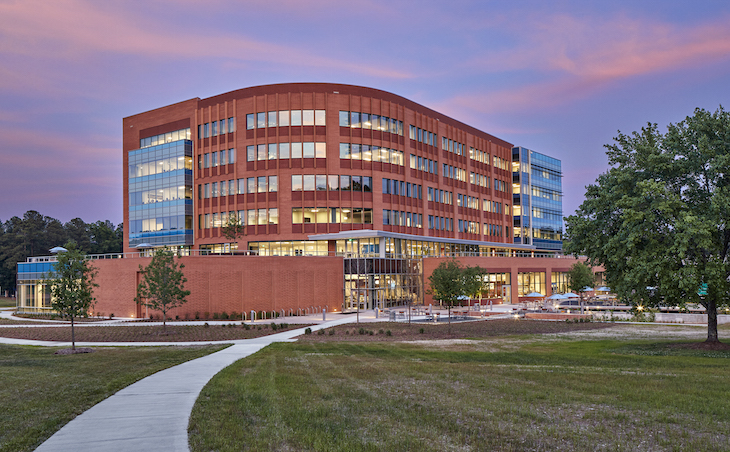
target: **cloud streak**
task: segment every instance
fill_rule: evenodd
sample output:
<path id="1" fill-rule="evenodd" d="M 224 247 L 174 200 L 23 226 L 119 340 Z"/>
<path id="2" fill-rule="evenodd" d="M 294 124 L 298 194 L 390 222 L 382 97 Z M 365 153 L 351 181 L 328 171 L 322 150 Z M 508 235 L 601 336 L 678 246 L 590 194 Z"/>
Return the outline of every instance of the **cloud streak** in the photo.
<path id="1" fill-rule="evenodd" d="M 730 59 L 730 29 L 726 26 L 728 17 L 697 25 L 681 27 L 677 25 L 619 17 L 604 21 L 560 15 L 539 23 L 528 24 L 519 31 L 524 34 L 522 43 L 508 51 L 488 52 L 469 62 L 468 66 L 487 71 L 518 71 L 530 73 L 532 81 L 474 96 L 455 96 L 450 102 L 457 106 L 487 113 L 521 110 L 535 108 L 547 108 L 585 98 L 599 90 L 621 81 L 646 75 L 670 72 Z"/>

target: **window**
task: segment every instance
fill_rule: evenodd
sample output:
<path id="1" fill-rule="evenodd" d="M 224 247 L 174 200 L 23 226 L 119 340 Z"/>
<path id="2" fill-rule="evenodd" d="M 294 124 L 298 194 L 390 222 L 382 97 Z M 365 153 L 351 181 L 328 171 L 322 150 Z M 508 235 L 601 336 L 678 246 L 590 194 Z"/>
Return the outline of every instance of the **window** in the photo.
<path id="1" fill-rule="evenodd" d="M 247 114 L 246 117 L 246 127 L 248 130 L 256 128 L 255 127 L 254 114 Z"/>
<path id="2" fill-rule="evenodd" d="M 257 192 L 260 193 L 264 193 L 268 191 L 267 186 L 267 177 L 265 176 L 259 176 L 257 179 Z"/>
<path id="3" fill-rule="evenodd" d="M 279 111 L 278 118 L 279 122 L 279 126 L 289 126 L 290 124 L 289 116 L 290 112 L 288 111 Z"/>
<path id="4" fill-rule="evenodd" d="M 340 111 L 339 114 L 339 125 L 342 127 L 349 127 L 350 125 L 350 112 L 348 111 Z"/>
<path id="5" fill-rule="evenodd" d="M 269 144 L 268 145 L 268 160 L 277 159 L 277 153 L 278 145 L 275 143 L 271 143 Z"/>
<path id="6" fill-rule="evenodd" d="M 236 124 L 235 117 L 231 117 L 229 118 L 228 119 L 228 133 L 232 133 L 236 131 Z"/>
<path id="7" fill-rule="evenodd" d="M 228 163 L 231 164 L 235 163 L 236 161 L 236 153 L 235 149 L 229 149 L 228 152 Z"/>
<path id="8" fill-rule="evenodd" d="M 292 175 L 292 191 L 302 191 L 303 184 L 302 175 Z"/>
<path id="9" fill-rule="evenodd" d="M 212 124 L 212 136 L 217 136 L 218 134 L 218 123 L 217 121 L 213 121 Z"/>
<path id="10" fill-rule="evenodd" d="M 290 153 L 290 144 L 288 143 L 279 143 L 279 159 L 289 159 Z"/>
<path id="11" fill-rule="evenodd" d="M 303 178 L 303 190 L 306 191 L 314 191 L 315 189 L 315 176 L 313 175 L 304 175 Z"/>
<path id="12" fill-rule="evenodd" d="M 302 125 L 307 126 L 313 126 L 314 124 L 314 111 L 312 110 L 303 110 L 302 113 Z"/>
<path id="13" fill-rule="evenodd" d="M 272 111 L 268 112 L 268 119 L 267 126 L 270 127 L 277 127 L 278 123 L 277 122 L 277 112 L 275 111 Z"/>
<path id="14" fill-rule="evenodd" d="M 350 159 L 351 157 L 351 147 L 349 143 L 340 143 L 340 158 L 343 159 Z"/>
<path id="15" fill-rule="evenodd" d="M 275 176 L 268 176 L 268 191 L 271 192 L 277 192 L 278 190 L 278 176 L 273 175 Z"/>
<path id="16" fill-rule="evenodd" d="M 255 161 L 256 159 L 256 151 L 255 146 L 251 145 L 247 146 L 247 161 Z"/>
<path id="17" fill-rule="evenodd" d="M 221 119 L 219 123 L 220 125 L 220 134 L 222 135 L 226 134 L 226 121 L 225 119 Z"/>
<path id="18" fill-rule="evenodd" d="M 269 224 L 278 224 L 278 209 L 276 208 L 269 208 L 268 211 L 268 220 Z"/>
<path id="19" fill-rule="evenodd" d="M 303 157 L 306 158 L 314 158 L 315 156 L 315 147 L 313 142 L 307 142 L 303 143 Z"/>
<path id="20" fill-rule="evenodd" d="M 245 178 L 241 178 L 237 180 L 237 194 L 245 194 L 246 190 L 246 185 Z"/>
<path id="21" fill-rule="evenodd" d="M 291 157 L 294 158 L 302 158 L 302 143 L 291 143 Z"/>
<path id="22" fill-rule="evenodd" d="M 322 142 L 323 143 L 315 143 L 315 154 L 316 158 L 326 158 L 326 143 Z"/>
<path id="23" fill-rule="evenodd" d="M 315 187 L 317 191 L 326 191 L 327 189 L 327 176 L 325 175 L 316 175 L 315 178 Z"/>
<path id="24" fill-rule="evenodd" d="M 301 126 L 302 124 L 302 114 L 301 110 L 294 110 L 290 112 L 291 114 L 291 126 Z"/>
<path id="25" fill-rule="evenodd" d="M 256 114 L 256 127 L 259 128 L 265 128 L 266 126 L 266 114 L 265 112 L 261 112 Z"/>

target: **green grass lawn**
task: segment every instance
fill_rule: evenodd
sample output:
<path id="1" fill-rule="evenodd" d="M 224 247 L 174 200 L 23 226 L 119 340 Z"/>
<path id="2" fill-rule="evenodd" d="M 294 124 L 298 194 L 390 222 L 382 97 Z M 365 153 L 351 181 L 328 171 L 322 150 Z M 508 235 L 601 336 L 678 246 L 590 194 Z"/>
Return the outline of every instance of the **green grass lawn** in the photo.
<path id="1" fill-rule="evenodd" d="M 55 348 L 0 345 L 0 411 L 3 419 L 0 423 L 0 452 L 31 451 L 76 416 L 126 386 L 146 376 L 161 370 L 224 348 L 224 346 L 184 347 L 95 348 L 95 353 L 71 355 L 54 355 Z"/>
<path id="2" fill-rule="evenodd" d="M 16 300 L 13 298 L 0 297 L 0 308 L 9 307 L 16 307 Z"/>
<path id="3" fill-rule="evenodd" d="M 205 387 L 194 408 L 189 428 L 192 451 L 288 450 L 345 451 L 598 450 L 623 451 L 669 450 L 708 451 L 730 450 L 730 352 L 679 349 L 654 341 L 588 340 L 533 336 L 446 343 L 277 343 L 223 370 Z"/>

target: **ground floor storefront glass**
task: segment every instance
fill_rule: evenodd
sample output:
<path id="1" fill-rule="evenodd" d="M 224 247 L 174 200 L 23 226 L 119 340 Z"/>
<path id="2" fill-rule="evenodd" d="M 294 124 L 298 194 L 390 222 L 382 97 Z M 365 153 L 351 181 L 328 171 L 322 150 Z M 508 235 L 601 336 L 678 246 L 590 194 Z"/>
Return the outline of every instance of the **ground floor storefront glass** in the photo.
<path id="1" fill-rule="evenodd" d="M 545 272 L 518 272 L 518 296 L 525 296 L 531 293 L 538 293 L 546 296 L 545 285 L 546 280 L 545 276 Z"/>
<path id="2" fill-rule="evenodd" d="M 344 289 L 343 312 L 377 308 L 384 309 L 389 307 L 423 303 L 423 284 L 422 261 L 418 259 L 357 258 L 359 259 L 344 259 Z"/>

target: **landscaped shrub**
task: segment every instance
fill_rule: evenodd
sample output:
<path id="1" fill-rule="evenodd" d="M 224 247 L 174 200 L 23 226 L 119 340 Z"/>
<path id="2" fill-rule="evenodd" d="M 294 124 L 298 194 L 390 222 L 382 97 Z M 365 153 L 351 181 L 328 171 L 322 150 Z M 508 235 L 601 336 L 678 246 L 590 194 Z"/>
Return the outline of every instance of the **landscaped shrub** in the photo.
<path id="1" fill-rule="evenodd" d="M 325 333 L 326 332 L 322 329 L 319 329 L 317 333 L 319 335 L 324 335 Z"/>
<path id="2" fill-rule="evenodd" d="M 310 329 L 309 327 L 305 329 L 305 334 L 308 335 L 312 333 L 311 327 Z"/>
<path id="3" fill-rule="evenodd" d="M 231 319 L 234 320 L 238 320 L 240 318 L 240 314 L 239 314 L 235 311 L 233 311 L 230 316 Z"/>
<path id="4" fill-rule="evenodd" d="M 420 334 L 424 334 L 425 333 L 425 329 L 424 328 L 420 328 L 419 331 Z"/>
<path id="5" fill-rule="evenodd" d="M 204 316 L 205 320 L 208 320 L 210 316 L 209 312 L 204 312 Z"/>
<path id="6" fill-rule="evenodd" d="M 386 332 L 386 336 L 390 336 L 392 335 L 391 330 L 387 330 Z"/>
<path id="7" fill-rule="evenodd" d="M 277 326 L 275 322 L 274 324 L 272 321 L 271 325 L 271 329 L 274 331 L 278 330 L 277 329 Z"/>
<path id="8" fill-rule="evenodd" d="M 384 334 L 384 330 L 382 329 L 381 328 L 378 332 L 378 334 L 382 334 L 380 335 Z"/>
<path id="9" fill-rule="evenodd" d="M 195 314 L 195 320 L 199 320 L 200 318 L 200 314 L 201 313 L 197 312 Z"/>
<path id="10" fill-rule="evenodd" d="M 111 321 L 114 316 L 114 313 L 111 313 L 109 316 L 109 318 Z"/>
<path id="11" fill-rule="evenodd" d="M 287 329 L 289 325 L 287 324 L 289 323 L 281 323 L 280 326 L 281 329 Z"/>
<path id="12" fill-rule="evenodd" d="M 360 327 L 358 331 L 360 335 L 364 335 L 365 333 L 365 329 L 362 327 Z"/>
<path id="13" fill-rule="evenodd" d="M 329 335 L 331 336 L 335 335 L 335 330 L 334 328 L 329 330 Z"/>
<path id="14" fill-rule="evenodd" d="M 204 328 L 208 328 L 209 326 L 209 325 L 206 321 L 204 324 Z"/>
<path id="15" fill-rule="evenodd" d="M 213 319 L 216 320 L 220 319 L 219 318 L 219 315 L 216 311 L 213 315 Z"/>
<path id="16" fill-rule="evenodd" d="M 229 319 L 229 316 L 225 311 L 221 313 L 221 318 L 225 320 Z"/>
<path id="17" fill-rule="evenodd" d="M 374 336 L 374 331 L 370 330 L 369 329 L 368 334 L 372 336 L 373 334 Z"/>
<path id="18" fill-rule="evenodd" d="M 176 315 L 175 318 L 175 320 L 180 320 L 180 316 L 178 315 Z"/>

